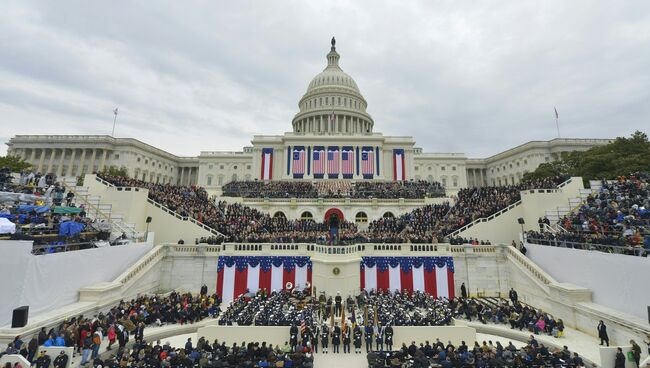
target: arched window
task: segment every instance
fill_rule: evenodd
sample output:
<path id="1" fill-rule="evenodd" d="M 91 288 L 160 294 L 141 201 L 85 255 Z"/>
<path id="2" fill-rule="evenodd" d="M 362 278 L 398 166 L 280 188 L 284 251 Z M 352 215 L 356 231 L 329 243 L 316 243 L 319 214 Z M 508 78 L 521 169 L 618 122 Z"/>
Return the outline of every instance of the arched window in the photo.
<path id="1" fill-rule="evenodd" d="M 276 212 L 273 216 L 275 218 L 286 218 L 285 214 L 281 211 Z"/>
<path id="2" fill-rule="evenodd" d="M 208 175 L 206 181 L 207 185 L 210 186 L 212 185 L 213 177 L 212 175 Z"/>
<path id="3" fill-rule="evenodd" d="M 307 211 L 306 211 L 301 214 L 301 220 L 313 220 L 313 216 L 311 212 Z"/>
<path id="4" fill-rule="evenodd" d="M 433 176 L 431 175 L 430 174 L 427 178 L 428 183 L 429 182 L 433 182 L 434 180 Z"/>
<path id="5" fill-rule="evenodd" d="M 383 214 L 383 218 L 393 218 L 395 217 L 393 213 L 389 211 Z"/>
<path id="6" fill-rule="evenodd" d="M 358 224 L 366 224 L 368 221 L 368 217 L 366 213 L 364 212 L 360 212 L 356 214 L 355 218 L 355 222 Z"/>
<path id="7" fill-rule="evenodd" d="M 224 176 L 223 175 L 219 175 L 218 178 L 218 184 L 219 186 L 223 185 Z"/>
<path id="8" fill-rule="evenodd" d="M 236 182 L 238 179 L 237 174 L 233 174 L 231 178 L 232 183 L 233 182 Z"/>

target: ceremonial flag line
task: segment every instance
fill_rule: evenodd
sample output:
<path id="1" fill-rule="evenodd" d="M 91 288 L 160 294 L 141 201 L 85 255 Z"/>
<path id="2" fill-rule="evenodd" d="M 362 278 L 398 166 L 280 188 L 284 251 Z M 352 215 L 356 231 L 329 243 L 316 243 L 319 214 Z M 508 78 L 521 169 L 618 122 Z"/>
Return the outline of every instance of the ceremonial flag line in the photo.
<path id="1" fill-rule="evenodd" d="M 217 265 L 217 293 L 224 303 L 228 303 L 246 292 L 255 293 L 259 290 L 266 289 L 269 293 L 273 291 L 280 291 L 285 289 L 289 281 L 295 289 L 302 290 L 311 285 L 312 279 L 312 265 L 310 257 L 304 256 L 220 256 Z"/>
<path id="2" fill-rule="evenodd" d="M 454 298 L 455 294 L 454 283 L 454 265 L 452 257 L 362 257 L 360 264 L 360 289 L 365 290 L 374 290 L 405 291 L 412 292 L 417 290 L 438 297 Z"/>

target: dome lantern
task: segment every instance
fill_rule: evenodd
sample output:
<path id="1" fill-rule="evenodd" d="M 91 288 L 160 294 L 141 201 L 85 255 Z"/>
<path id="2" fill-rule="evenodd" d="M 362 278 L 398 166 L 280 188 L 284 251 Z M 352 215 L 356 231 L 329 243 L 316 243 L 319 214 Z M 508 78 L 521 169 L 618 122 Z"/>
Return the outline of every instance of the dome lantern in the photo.
<path id="1" fill-rule="evenodd" d="M 327 64 L 324 70 L 313 78 L 309 85 L 307 90 L 299 102 L 299 111 L 293 119 L 293 132 L 300 134 L 326 134 L 330 135 L 337 134 L 351 135 L 356 134 L 371 134 L 374 123 L 371 117 L 366 111 L 367 104 L 354 79 L 342 70 L 339 65 L 340 56 L 336 50 L 336 41 L 334 36 L 331 41 L 331 48 L 327 56 Z"/>

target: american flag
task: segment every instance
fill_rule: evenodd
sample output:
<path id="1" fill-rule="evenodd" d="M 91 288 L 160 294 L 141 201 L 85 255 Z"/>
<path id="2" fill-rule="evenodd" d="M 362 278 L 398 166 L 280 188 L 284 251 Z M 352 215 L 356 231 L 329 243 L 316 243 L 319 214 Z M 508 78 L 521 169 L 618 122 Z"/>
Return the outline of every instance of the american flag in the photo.
<path id="1" fill-rule="evenodd" d="M 342 153 L 342 173 L 344 176 L 344 178 L 352 178 L 354 171 L 355 160 L 354 159 L 354 151 L 351 147 L 349 148 L 343 148 Z"/>
<path id="2" fill-rule="evenodd" d="M 325 165 L 326 161 L 324 148 L 320 147 L 315 147 L 313 154 L 313 172 L 314 176 L 322 178 L 325 172 Z"/>
<path id="3" fill-rule="evenodd" d="M 296 147 L 293 152 L 293 162 L 292 164 L 294 177 L 301 177 L 304 175 L 305 165 L 305 152 L 304 147 Z"/>
<path id="4" fill-rule="evenodd" d="M 305 320 L 301 315 L 300 332 L 301 336 L 302 335 L 304 334 L 307 327 Z"/>
<path id="5" fill-rule="evenodd" d="M 364 148 L 363 150 L 362 148 L 362 155 L 361 159 L 362 163 L 362 174 L 364 177 L 368 176 L 372 177 L 374 173 L 374 153 L 371 147 L 368 151 L 368 149 Z"/>
<path id="6" fill-rule="evenodd" d="M 340 170 L 339 166 L 340 156 L 338 147 L 333 147 L 335 148 L 329 148 L 327 154 L 328 175 L 333 175 L 338 177 L 339 172 Z"/>

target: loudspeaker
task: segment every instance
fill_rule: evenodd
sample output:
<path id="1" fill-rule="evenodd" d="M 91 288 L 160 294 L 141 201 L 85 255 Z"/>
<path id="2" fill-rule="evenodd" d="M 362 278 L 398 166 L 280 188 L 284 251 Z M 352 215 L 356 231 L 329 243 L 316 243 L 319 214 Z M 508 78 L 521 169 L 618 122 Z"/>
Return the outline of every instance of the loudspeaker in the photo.
<path id="1" fill-rule="evenodd" d="M 27 325 L 29 307 L 27 306 L 23 306 L 13 310 L 12 323 L 11 327 L 14 328 L 18 328 L 23 327 Z"/>
<path id="2" fill-rule="evenodd" d="M 151 215 L 150 217 L 149 215 L 146 219 L 146 223 L 151 223 L 152 219 Z"/>
<path id="3" fill-rule="evenodd" d="M 525 222 L 523 218 L 518 218 L 518 224 L 522 224 L 521 225 L 525 224 Z"/>

